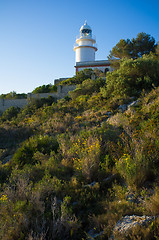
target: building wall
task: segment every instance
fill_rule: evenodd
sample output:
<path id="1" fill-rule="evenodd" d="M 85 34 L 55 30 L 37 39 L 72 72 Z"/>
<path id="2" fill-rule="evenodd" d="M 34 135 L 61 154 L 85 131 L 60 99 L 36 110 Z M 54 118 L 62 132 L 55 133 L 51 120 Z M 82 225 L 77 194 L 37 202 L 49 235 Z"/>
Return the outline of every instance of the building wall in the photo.
<path id="1" fill-rule="evenodd" d="M 105 69 L 109 69 L 109 71 L 113 71 L 112 70 L 110 66 L 100 66 L 102 67 L 98 66 L 92 67 L 93 66 L 89 67 L 88 66 L 84 67 L 77 67 L 77 72 L 83 70 L 87 68 L 96 69 L 98 69 L 102 71 L 103 72 L 105 72 Z"/>

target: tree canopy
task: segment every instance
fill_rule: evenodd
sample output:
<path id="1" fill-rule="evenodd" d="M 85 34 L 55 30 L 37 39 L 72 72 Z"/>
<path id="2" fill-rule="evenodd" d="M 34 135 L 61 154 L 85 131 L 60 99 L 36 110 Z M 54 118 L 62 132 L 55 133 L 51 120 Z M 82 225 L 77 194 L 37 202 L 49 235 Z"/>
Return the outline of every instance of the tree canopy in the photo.
<path id="1" fill-rule="evenodd" d="M 108 57 L 110 61 L 117 59 L 118 60 L 126 57 L 127 58 L 131 58 L 135 59 L 139 57 L 141 57 L 145 54 L 149 54 L 151 52 L 155 53 L 156 51 L 157 44 L 155 44 L 155 39 L 149 34 L 144 33 L 146 32 L 140 32 L 142 33 L 138 33 L 137 37 L 132 39 L 133 40 L 127 39 L 128 40 L 121 39 L 113 48 L 110 52 L 109 56 Z"/>

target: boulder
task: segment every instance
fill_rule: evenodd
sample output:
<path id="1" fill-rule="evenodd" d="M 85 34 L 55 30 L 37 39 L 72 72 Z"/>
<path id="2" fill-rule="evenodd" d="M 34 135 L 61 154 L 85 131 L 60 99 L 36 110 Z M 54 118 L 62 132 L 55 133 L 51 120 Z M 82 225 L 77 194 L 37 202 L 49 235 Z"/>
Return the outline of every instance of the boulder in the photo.
<path id="1" fill-rule="evenodd" d="M 128 109 L 130 109 L 130 108 L 138 105 L 139 100 L 135 100 L 137 101 L 134 101 L 129 104 L 128 105 Z"/>
<path id="2" fill-rule="evenodd" d="M 96 233 L 94 229 L 91 229 L 87 234 L 87 238 L 88 240 L 99 239 L 99 237 L 103 235 L 104 232 L 102 230 L 100 233 Z"/>
<path id="3" fill-rule="evenodd" d="M 119 106 L 119 111 L 123 113 L 123 112 L 127 110 L 127 105 L 125 104 Z"/>
<path id="4" fill-rule="evenodd" d="M 129 216 L 127 215 L 124 217 L 120 220 L 119 220 L 113 230 L 113 232 L 110 238 L 108 239 L 111 240 L 115 239 L 113 235 L 115 233 L 119 233 L 119 235 L 124 235 L 126 236 L 131 229 L 138 225 L 139 226 L 146 226 L 146 225 L 151 223 L 155 218 L 155 216 L 139 216 L 135 215 Z"/>

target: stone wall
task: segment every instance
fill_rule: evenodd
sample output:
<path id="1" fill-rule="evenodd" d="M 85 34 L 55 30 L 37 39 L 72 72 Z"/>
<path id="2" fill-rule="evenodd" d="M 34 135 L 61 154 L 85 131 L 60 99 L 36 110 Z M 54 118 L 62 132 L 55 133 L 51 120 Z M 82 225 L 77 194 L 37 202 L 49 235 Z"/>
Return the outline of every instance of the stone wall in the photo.
<path id="1" fill-rule="evenodd" d="M 76 89 L 76 85 L 61 85 L 63 86 L 59 85 L 57 87 L 57 92 L 60 94 L 66 94 L 66 95 L 70 92 L 68 91 L 72 91 Z"/>
<path id="2" fill-rule="evenodd" d="M 50 96 L 54 97 L 55 98 L 59 99 L 58 96 L 59 98 L 59 94 L 55 92 L 56 93 L 39 93 L 35 94 L 29 93 L 27 95 L 27 99 L 29 100 L 33 99 L 48 98 Z"/>
<path id="3" fill-rule="evenodd" d="M 53 93 L 40 93 L 36 94 L 28 93 L 27 98 L 27 99 L 31 99 L 34 98 L 32 99 L 46 98 L 50 96 L 51 96 L 57 99 L 61 99 L 68 95 L 70 91 L 72 91 L 76 89 L 76 85 L 70 85 L 66 86 L 68 85 L 62 86 L 58 85 L 57 88 L 57 92 Z"/>
<path id="4" fill-rule="evenodd" d="M 3 112 L 7 109 L 11 107 L 11 106 L 16 107 L 22 108 L 23 107 L 28 104 L 28 103 L 27 99 L 0 99 L 0 111 Z"/>
<path id="5" fill-rule="evenodd" d="M 46 97 L 51 96 L 57 99 L 61 99 L 68 95 L 69 95 L 69 91 L 71 91 L 75 90 L 76 86 L 77 85 L 63 86 L 58 85 L 57 88 L 57 92 L 53 93 L 43 93 L 35 94 L 29 93 L 28 92 L 27 99 L 0 99 L 0 112 L 4 112 L 7 109 L 12 106 L 22 108 L 28 104 L 29 100 L 33 99 L 48 98 Z"/>
<path id="6" fill-rule="evenodd" d="M 66 77 L 68 78 L 63 78 L 55 79 L 54 82 L 55 85 L 70 78 L 71 77 Z"/>

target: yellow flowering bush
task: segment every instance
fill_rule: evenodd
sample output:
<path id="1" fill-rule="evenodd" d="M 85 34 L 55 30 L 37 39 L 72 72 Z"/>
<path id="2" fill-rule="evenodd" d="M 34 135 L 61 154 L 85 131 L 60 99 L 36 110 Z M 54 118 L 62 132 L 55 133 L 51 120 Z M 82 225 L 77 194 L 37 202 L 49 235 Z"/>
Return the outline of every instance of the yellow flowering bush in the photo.
<path id="1" fill-rule="evenodd" d="M 0 199 L 0 202 L 6 202 L 8 199 L 7 195 L 5 195 L 3 194 Z"/>
<path id="2" fill-rule="evenodd" d="M 129 154 L 123 154 L 123 156 L 117 161 L 116 162 L 116 168 L 120 174 L 126 181 L 128 185 L 131 185 L 135 183 L 135 179 L 137 174 L 137 167 L 136 163 L 131 157 Z"/>
<path id="3" fill-rule="evenodd" d="M 100 140 L 96 137 L 88 136 L 90 137 L 84 138 L 78 138 L 73 144 L 72 150 L 74 153 L 73 161 L 75 169 L 79 172 L 80 170 L 82 173 L 86 178 L 87 179 L 91 179 L 94 174 L 98 168 L 99 164 L 100 145 Z"/>
<path id="4" fill-rule="evenodd" d="M 128 154 L 123 154 L 123 155 L 118 161 L 117 160 L 115 165 L 117 170 L 120 174 L 126 181 L 129 186 L 136 186 L 137 188 L 141 186 L 145 180 L 146 180 L 149 168 L 149 164 L 145 160 L 144 156 L 140 151 L 136 151 L 135 154 L 135 156 L 133 157 Z"/>

